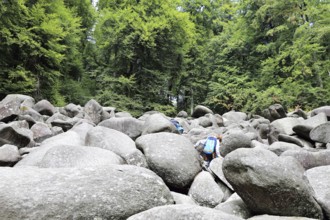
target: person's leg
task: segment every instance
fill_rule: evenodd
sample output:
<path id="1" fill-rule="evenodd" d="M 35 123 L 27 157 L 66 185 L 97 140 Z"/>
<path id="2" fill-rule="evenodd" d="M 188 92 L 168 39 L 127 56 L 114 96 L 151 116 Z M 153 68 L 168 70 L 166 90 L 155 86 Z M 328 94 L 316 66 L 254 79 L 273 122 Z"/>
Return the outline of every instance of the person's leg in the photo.
<path id="1" fill-rule="evenodd" d="M 209 165 L 213 157 L 212 154 L 205 154 L 207 163 L 207 167 L 209 167 Z"/>

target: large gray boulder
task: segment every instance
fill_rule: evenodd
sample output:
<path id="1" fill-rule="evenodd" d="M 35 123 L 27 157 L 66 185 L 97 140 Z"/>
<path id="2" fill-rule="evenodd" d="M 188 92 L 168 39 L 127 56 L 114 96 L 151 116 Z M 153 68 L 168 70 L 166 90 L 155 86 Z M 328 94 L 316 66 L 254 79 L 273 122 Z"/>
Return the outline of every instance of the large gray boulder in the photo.
<path id="1" fill-rule="evenodd" d="M 312 129 L 310 133 L 310 138 L 314 141 L 322 143 L 330 143 L 330 122 L 326 122 L 326 123 L 321 124 Z"/>
<path id="2" fill-rule="evenodd" d="M 40 101 L 36 103 L 33 107 L 34 111 L 35 110 L 42 115 L 45 115 L 52 116 L 56 111 L 55 107 L 48 101 L 46 100 L 40 100 Z"/>
<path id="3" fill-rule="evenodd" d="M 297 145 L 305 149 L 309 149 L 314 148 L 314 144 L 313 144 L 309 141 L 307 141 L 304 139 L 296 135 L 291 135 L 279 134 L 278 137 L 278 141 L 286 142 L 288 143 L 292 143 Z"/>
<path id="4" fill-rule="evenodd" d="M 145 122 L 132 117 L 123 117 L 121 118 L 112 118 L 105 120 L 98 124 L 99 126 L 103 126 L 109 128 L 114 129 L 123 133 L 124 133 L 130 137 L 130 138 L 135 139 L 141 135 L 144 123 Z"/>
<path id="5" fill-rule="evenodd" d="M 283 118 L 287 117 L 286 116 L 286 112 L 282 105 L 280 104 L 274 104 L 270 106 L 267 109 L 263 110 L 262 115 L 264 117 L 272 121 Z"/>
<path id="6" fill-rule="evenodd" d="M 197 118 L 201 117 L 209 113 L 213 114 L 213 111 L 207 107 L 206 106 L 198 105 L 194 108 L 192 115 L 192 117 Z"/>
<path id="7" fill-rule="evenodd" d="M 296 133 L 292 130 L 294 126 L 303 124 L 304 120 L 305 119 L 300 118 L 296 118 L 288 117 L 286 118 L 282 118 L 271 122 L 270 127 L 270 131 L 268 136 L 268 140 L 270 144 L 275 143 L 273 142 L 278 141 L 278 138 L 279 134 L 292 135 Z"/>
<path id="8" fill-rule="evenodd" d="M 30 108 L 34 105 L 34 101 L 35 102 L 33 98 L 29 96 L 17 94 L 10 94 L 12 95 L 7 95 L 0 103 L 0 122 L 7 122 L 11 121 L 17 117 L 20 114 L 22 110 Z"/>
<path id="9" fill-rule="evenodd" d="M 234 190 L 232 186 L 230 184 L 225 177 L 222 169 L 223 159 L 222 157 L 218 157 L 214 159 L 213 159 L 210 164 L 209 169 L 214 176 L 215 176 L 224 184 L 231 190 L 233 191 Z"/>
<path id="10" fill-rule="evenodd" d="M 82 142 L 85 143 L 86 136 L 89 130 L 91 130 L 94 126 L 95 128 L 95 124 L 94 124 L 87 120 L 83 119 L 82 120 L 75 124 L 71 130 L 72 131 L 76 132 L 80 137 Z"/>
<path id="11" fill-rule="evenodd" d="M 321 166 L 325 166 L 330 165 L 330 150 L 325 150 L 314 152 L 309 151 L 305 150 L 289 150 L 280 155 L 283 156 L 289 156 L 293 157 L 298 161 L 299 161 L 304 168 L 305 169 L 307 170 L 316 167 Z"/>
<path id="12" fill-rule="evenodd" d="M 86 119 L 90 119 L 94 124 L 98 124 L 101 120 L 102 116 L 103 108 L 96 100 L 92 99 L 86 103 L 84 107 L 85 117 Z"/>
<path id="13" fill-rule="evenodd" d="M 224 135 L 222 142 L 220 145 L 220 153 L 222 157 L 224 157 L 229 153 L 239 148 L 251 148 L 252 144 L 251 145 L 251 140 L 247 135 L 240 131 L 236 131 L 236 132 Z"/>
<path id="14" fill-rule="evenodd" d="M 182 110 L 182 111 L 179 112 L 176 117 L 184 118 L 188 118 L 188 113 L 187 112 Z"/>
<path id="15" fill-rule="evenodd" d="M 205 127 L 203 128 L 209 127 L 213 125 L 212 121 L 210 117 L 202 116 L 197 119 L 198 120 L 198 124 L 203 127 Z"/>
<path id="16" fill-rule="evenodd" d="M 295 126 L 292 129 L 297 135 L 307 140 L 311 140 L 309 135 L 311 130 L 315 127 L 312 126 L 303 124 L 299 124 Z"/>
<path id="17" fill-rule="evenodd" d="M 0 219 L 13 220 L 24 220 L 37 219 L 41 220 L 56 219 L 112 219 L 125 220 L 130 216 L 148 209 L 158 206 L 173 204 L 173 199 L 169 190 L 161 179 L 151 171 L 140 167 L 124 165 L 113 165 L 87 169 L 65 168 L 61 169 L 19 168 L 0 168 L 0 207 Z"/>
<path id="18" fill-rule="evenodd" d="M 244 201 L 240 198 L 237 199 L 226 201 L 225 202 L 218 205 L 213 209 L 215 209 L 229 214 L 234 215 L 241 218 L 246 219 L 252 216 L 252 212 L 251 211 L 247 206 Z"/>
<path id="19" fill-rule="evenodd" d="M 323 106 L 312 110 L 311 115 L 312 116 L 314 116 L 320 113 L 324 113 L 328 118 L 329 120 L 330 118 L 330 106 Z"/>
<path id="20" fill-rule="evenodd" d="M 83 114 L 83 109 L 80 105 L 76 105 L 72 103 L 70 103 L 64 107 L 65 112 L 66 110 L 67 116 L 72 118 L 78 115 L 79 114 Z"/>
<path id="21" fill-rule="evenodd" d="M 327 122 L 327 115 L 323 112 L 321 112 L 315 115 L 313 115 L 305 120 L 304 123 L 305 125 L 309 125 L 310 126 L 315 127 L 319 125 Z"/>
<path id="22" fill-rule="evenodd" d="M 303 178 L 303 172 L 301 167 L 298 162 L 286 160 L 267 150 L 257 149 L 251 149 L 241 148 L 228 154 L 225 158 L 223 164 L 223 170 L 227 180 L 229 181 L 237 193 L 254 213 L 288 216 L 299 216 L 323 219 L 322 210 L 314 198 L 313 191 L 308 183 Z"/>
<path id="23" fill-rule="evenodd" d="M 302 149 L 301 147 L 295 144 L 291 143 L 290 143 L 279 141 L 273 143 L 268 147 L 266 149 L 271 151 L 279 156 L 284 152 L 290 150 L 294 150 L 301 151 Z"/>
<path id="24" fill-rule="evenodd" d="M 180 205 L 169 205 L 157 207 L 151 209 L 137 214 L 130 217 L 126 220 L 148 220 L 146 219 L 165 220 L 173 219 L 182 220 L 188 220 L 192 219 L 205 220 L 217 219 L 222 220 L 243 220 L 243 219 L 214 209 L 193 205 L 187 205 L 184 204 Z"/>
<path id="25" fill-rule="evenodd" d="M 326 217 L 326 219 L 330 219 L 330 171 L 330 167 L 329 165 L 327 166 L 322 166 L 313 168 L 306 171 L 305 174 L 307 177 L 311 185 L 315 192 L 315 197 L 316 199 L 323 209 L 325 213 Z"/>
<path id="26" fill-rule="evenodd" d="M 144 135 L 135 140 L 137 147 L 144 153 L 149 167 L 163 179 L 167 185 L 174 189 L 185 189 L 191 184 L 194 178 L 201 170 L 200 158 L 189 139 L 177 134 L 164 132 L 152 134 Z"/>
<path id="27" fill-rule="evenodd" d="M 121 157 L 111 151 L 106 150 L 101 148 L 81 146 L 63 145 L 57 145 L 59 146 L 54 146 L 49 149 L 44 155 L 42 159 L 38 165 L 38 167 L 45 168 L 68 168 L 72 167 L 79 168 L 85 168 L 97 166 L 105 166 L 113 164 L 117 164 L 118 165 L 126 163 Z"/>
<path id="28" fill-rule="evenodd" d="M 53 133 L 50 126 L 45 123 L 41 122 L 37 122 L 32 126 L 30 130 L 33 132 L 33 138 L 36 142 L 40 142 L 39 143 L 52 136 L 53 136 Z"/>
<path id="29" fill-rule="evenodd" d="M 17 146 L 18 148 L 22 148 L 26 146 L 31 142 L 32 138 L 33 138 L 31 133 L 27 132 L 30 130 L 24 129 L 16 129 L 9 125 L 0 123 L 0 146 L 4 145 L 5 144 L 9 144 Z"/>
<path id="30" fill-rule="evenodd" d="M 30 107 L 23 106 L 19 109 L 21 109 L 21 111 L 19 115 L 18 116 L 18 120 L 26 120 L 29 124 L 30 127 L 37 122 L 44 122 L 44 120 L 43 116 L 32 108 Z"/>
<path id="31" fill-rule="evenodd" d="M 222 115 L 222 116 L 224 123 L 225 126 L 228 126 L 233 123 L 239 123 L 243 121 L 247 120 L 247 114 L 242 112 L 230 111 L 231 112 L 227 112 Z"/>
<path id="32" fill-rule="evenodd" d="M 224 194 L 220 188 L 217 184 L 212 176 L 209 172 L 203 171 L 202 170 L 195 178 L 189 190 L 188 195 L 194 199 L 200 206 L 204 206 L 208 207 L 213 208 L 219 204 L 220 204 L 223 199 L 224 195 Z"/>
<path id="33" fill-rule="evenodd" d="M 150 115 L 146 120 L 143 126 L 142 135 L 143 135 L 160 132 L 176 132 L 176 128 L 169 119 L 167 119 L 164 115 L 159 113 L 155 113 L 155 114 Z"/>
<path id="34" fill-rule="evenodd" d="M 67 131 L 67 132 L 59 134 L 50 138 L 49 138 L 42 142 L 40 147 L 38 147 L 27 155 L 15 165 L 15 167 L 22 166 L 39 166 L 41 161 L 48 150 L 54 146 L 58 146 L 60 145 L 64 146 L 68 145 L 75 146 L 80 146 L 84 144 L 81 140 L 80 136 L 75 132 L 73 131 Z"/>
<path id="35" fill-rule="evenodd" d="M 18 152 L 18 147 L 13 145 L 6 144 L 0 147 L 0 165 L 11 165 L 19 161 L 21 158 L 19 151 Z"/>
<path id="36" fill-rule="evenodd" d="M 297 118 L 287 117 L 289 118 L 284 118 L 273 121 L 270 125 L 273 127 L 275 127 L 281 134 L 292 135 L 294 134 L 294 132 L 292 128 L 297 125 L 304 123 L 304 120 L 301 118 Z"/>
<path id="37" fill-rule="evenodd" d="M 116 130 L 101 126 L 96 126 L 88 131 L 85 140 L 85 145 L 90 146 L 97 147 L 109 150 L 124 158 L 127 164 L 140 166 L 147 167 L 147 163 L 144 155 L 137 149 L 134 141 L 130 137 L 123 133 Z"/>

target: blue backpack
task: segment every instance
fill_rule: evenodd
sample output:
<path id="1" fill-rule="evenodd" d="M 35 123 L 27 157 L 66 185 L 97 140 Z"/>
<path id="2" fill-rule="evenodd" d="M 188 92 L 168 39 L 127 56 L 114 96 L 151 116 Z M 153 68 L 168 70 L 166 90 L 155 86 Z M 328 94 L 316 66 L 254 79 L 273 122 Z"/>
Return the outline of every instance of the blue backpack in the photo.
<path id="1" fill-rule="evenodd" d="M 204 152 L 206 154 L 210 154 L 214 153 L 217 143 L 217 138 L 213 137 L 208 137 L 204 145 L 203 153 Z"/>

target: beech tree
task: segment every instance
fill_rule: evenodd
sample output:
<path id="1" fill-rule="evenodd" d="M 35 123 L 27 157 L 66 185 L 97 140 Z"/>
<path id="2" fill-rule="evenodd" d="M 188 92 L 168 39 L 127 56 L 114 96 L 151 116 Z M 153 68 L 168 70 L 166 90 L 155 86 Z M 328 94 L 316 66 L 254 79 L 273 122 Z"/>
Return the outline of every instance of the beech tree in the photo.
<path id="1" fill-rule="evenodd" d="M 178 80 L 185 67 L 186 54 L 192 46 L 194 42 L 194 25 L 189 19 L 188 14 L 177 10 L 178 5 L 176 1 L 147 0 L 135 1 L 109 1 L 100 1 L 100 17 L 97 23 L 95 32 L 96 46 L 98 53 L 96 57 L 96 61 L 100 66 L 96 72 L 100 83 L 99 99 L 102 103 L 115 105 L 124 109 L 135 109 L 139 111 L 158 108 L 160 104 L 168 107 L 172 114 L 175 110 L 171 105 L 171 98 L 176 95 L 173 94 Z"/>
<path id="2" fill-rule="evenodd" d="M 55 103 L 62 104 L 66 101 L 60 93 L 60 85 L 61 77 L 71 69 L 79 68 L 81 60 L 77 59 L 77 54 L 81 32 L 80 25 L 80 18 L 72 16 L 75 15 L 70 9 L 66 8 L 62 0 L 46 1 L 36 1 L 18 0 L 16 1 L 1 1 L 0 4 L 1 17 L 0 22 L 0 51 L 1 55 L 0 62 L 0 92 L 1 96 L 10 93 L 23 93 L 32 95 L 37 99 L 46 98 Z"/>

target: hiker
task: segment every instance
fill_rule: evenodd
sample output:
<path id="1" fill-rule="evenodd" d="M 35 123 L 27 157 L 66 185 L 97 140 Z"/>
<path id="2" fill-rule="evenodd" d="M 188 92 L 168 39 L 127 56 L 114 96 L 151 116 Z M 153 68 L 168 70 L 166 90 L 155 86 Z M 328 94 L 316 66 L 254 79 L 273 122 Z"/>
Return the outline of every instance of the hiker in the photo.
<path id="1" fill-rule="evenodd" d="M 195 148 L 200 152 L 202 157 L 203 157 L 206 167 L 208 167 L 212 159 L 213 159 L 220 156 L 220 145 L 222 138 L 222 136 L 220 135 L 210 135 L 205 139 L 203 139 L 199 141 L 195 144 Z"/>
<path id="2" fill-rule="evenodd" d="M 183 134 L 184 130 L 183 128 L 178 121 L 174 119 L 170 119 L 170 121 L 171 121 L 174 126 L 175 124 L 176 130 L 177 130 L 179 134 Z"/>

